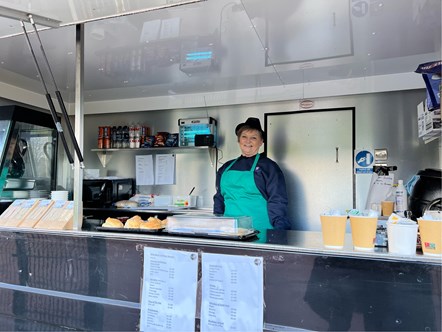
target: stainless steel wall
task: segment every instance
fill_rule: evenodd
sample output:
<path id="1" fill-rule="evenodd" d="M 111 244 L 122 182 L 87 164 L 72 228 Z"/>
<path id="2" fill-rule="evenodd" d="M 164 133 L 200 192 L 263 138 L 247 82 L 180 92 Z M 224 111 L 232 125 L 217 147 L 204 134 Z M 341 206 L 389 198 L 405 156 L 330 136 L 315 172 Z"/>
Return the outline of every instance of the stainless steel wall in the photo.
<path id="1" fill-rule="evenodd" d="M 239 155 L 239 150 L 234 133 L 235 126 L 250 116 L 259 117 L 264 124 L 264 113 L 299 111 L 299 100 L 267 103 L 225 106 L 194 109 L 186 109 L 146 111 L 105 115 L 86 115 L 84 122 L 84 154 L 86 168 L 99 168 L 101 176 L 108 175 L 115 175 L 123 177 L 135 177 L 135 155 L 143 153 L 139 151 L 125 151 L 114 153 L 106 168 L 102 167 L 96 153 L 91 151 L 97 144 L 98 126 L 129 124 L 136 121 L 151 126 L 154 132 L 159 131 L 178 132 L 178 118 L 212 117 L 218 120 L 218 137 L 219 157 L 218 164 L 211 165 L 209 153 L 205 150 L 188 150 L 176 156 L 176 184 L 161 186 L 142 186 L 138 189 L 143 193 L 168 194 L 186 194 L 195 186 L 194 194 L 201 197 L 200 206 L 210 207 L 215 189 L 215 171 L 222 163 Z M 323 98 L 314 100 L 314 109 L 356 107 L 355 118 L 356 148 L 387 148 L 389 153 L 388 164 L 399 166 L 395 176 L 407 182 L 419 169 L 430 168 L 442 168 L 441 139 L 426 144 L 418 138 L 416 106 L 425 98 L 425 89 L 405 91 Z M 370 175 L 356 175 L 356 208 L 364 208 L 370 180 Z M 64 170 L 66 174 L 66 164 Z"/>

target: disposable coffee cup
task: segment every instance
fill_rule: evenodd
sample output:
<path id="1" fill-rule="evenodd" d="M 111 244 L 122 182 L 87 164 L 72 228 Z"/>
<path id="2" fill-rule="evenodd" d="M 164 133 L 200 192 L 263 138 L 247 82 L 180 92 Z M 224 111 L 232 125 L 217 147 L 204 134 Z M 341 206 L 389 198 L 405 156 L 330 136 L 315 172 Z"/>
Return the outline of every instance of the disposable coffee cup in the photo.
<path id="1" fill-rule="evenodd" d="M 351 226 L 352 236 L 353 245 L 355 250 L 366 251 L 374 251 L 374 246 L 376 239 L 376 233 L 378 217 L 360 216 L 350 216 L 350 222 Z"/>
<path id="2" fill-rule="evenodd" d="M 427 220 L 418 218 L 418 222 L 423 254 L 431 256 L 442 256 L 442 220 Z"/>
<path id="3" fill-rule="evenodd" d="M 394 207 L 394 202 L 392 201 L 383 201 L 381 202 L 382 216 L 389 216 L 393 213 Z"/>
<path id="4" fill-rule="evenodd" d="M 388 246 L 388 250 L 390 253 L 402 255 L 413 255 L 416 253 L 417 237 L 417 233 L 418 225 L 414 223 L 401 224 L 397 223 L 387 223 Z"/>
<path id="5" fill-rule="evenodd" d="M 68 191 L 51 191 L 51 199 L 54 200 L 68 200 Z"/>
<path id="6" fill-rule="evenodd" d="M 342 216 L 336 216 L 320 215 L 321 224 L 322 228 L 322 233 L 323 243 L 325 248 L 336 249 L 341 249 L 344 247 L 344 243 L 346 226 L 347 217 L 346 215 Z"/>

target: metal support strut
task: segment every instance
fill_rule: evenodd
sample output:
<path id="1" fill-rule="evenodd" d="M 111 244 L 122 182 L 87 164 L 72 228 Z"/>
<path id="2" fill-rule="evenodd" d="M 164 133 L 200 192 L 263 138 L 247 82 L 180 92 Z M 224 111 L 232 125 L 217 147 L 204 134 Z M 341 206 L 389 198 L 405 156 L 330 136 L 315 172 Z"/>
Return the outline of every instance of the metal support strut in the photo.
<path id="1" fill-rule="evenodd" d="M 84 168 L 84 160 L 69 119 L 63 99 L 57 85 L 44 49 L 32 15 L 28 15 L 29 20 L 33 27 L 40 45 L 41 51 L 55 88 L 56 89 L 55 93 L 64 119 L 66 123 L 77 157 L 80 163 L 80 168 Z M 45 82 L 28 35 L 24 22 L 20 21 L 31 53 L 33 57 L 40 79 L 44 88 L 46 97 L 52 116 L 54 122 L 63 144 L 68 160 L 72 167 L 74 167 L 74 161 L 68 147 L 64 133 L 61 124 L 58 120 L 57 114 L 52 99 Z"/>

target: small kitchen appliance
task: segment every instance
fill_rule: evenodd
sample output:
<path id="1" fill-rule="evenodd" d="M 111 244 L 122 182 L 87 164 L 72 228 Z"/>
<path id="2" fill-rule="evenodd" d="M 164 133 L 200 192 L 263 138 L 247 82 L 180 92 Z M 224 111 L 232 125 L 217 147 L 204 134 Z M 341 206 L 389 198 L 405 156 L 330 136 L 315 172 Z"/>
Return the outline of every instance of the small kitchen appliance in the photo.
<path id="1" fill-rule="evenodd" d="M 210 117 L 206 118 L 179 119 L 178 123 L 179 125 L 179 147 L 200 146 L 216 146 L 217 124 L 215 119 Z"/>
<path id="2" fill-rule="evenodd" d="M 101 179 L 83 179 L 83 206 L 87 207 L 104 208 L 111 207 L 113 203 L 122 200 L 127 200 L 135 194 L 135 186 L 133 178 L 127 178 L 109 179 L 103 178 Z"/>

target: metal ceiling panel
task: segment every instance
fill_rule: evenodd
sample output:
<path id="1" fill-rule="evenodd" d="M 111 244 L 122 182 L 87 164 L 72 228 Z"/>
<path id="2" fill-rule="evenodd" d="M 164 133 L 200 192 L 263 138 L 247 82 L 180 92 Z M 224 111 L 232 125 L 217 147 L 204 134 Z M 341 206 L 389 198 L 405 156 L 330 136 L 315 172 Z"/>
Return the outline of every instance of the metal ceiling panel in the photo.
<path id="1" fill-rule="evenodd" d="M 441 0 L 435 0 L 246 0 L 210 0 L 183 5 L 186 1 L 34 1 L 0 1 L 0 6 L 8 6 L 20 10 L 32 10 L 35 14 L 61 21 L 61 28 L 42 30 L 40 35 L 57 81 L 66 101 L 72 101 L 74 96 L 75 50 L 75 29 L 68 24 L 79 21 L 85 21 L 85 101 L 180 95 L 287 85 L 389 74 L 413 72 L 419 63 L 441 59 Z M 41 88 L 23 35 L 0 39 L 0 81 L 9 84 L 40 93 Z M 173 5 L 166 9 L 142 11 L 147 2 L 150 6 Z M 0 35 L 4 33 L 4 21 L 0 18 Z"/>

